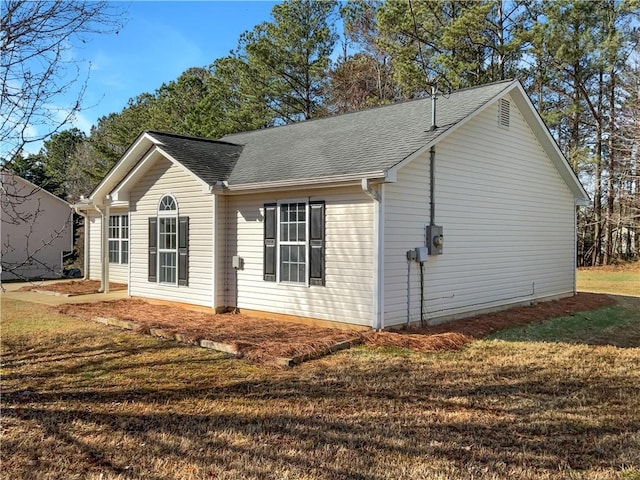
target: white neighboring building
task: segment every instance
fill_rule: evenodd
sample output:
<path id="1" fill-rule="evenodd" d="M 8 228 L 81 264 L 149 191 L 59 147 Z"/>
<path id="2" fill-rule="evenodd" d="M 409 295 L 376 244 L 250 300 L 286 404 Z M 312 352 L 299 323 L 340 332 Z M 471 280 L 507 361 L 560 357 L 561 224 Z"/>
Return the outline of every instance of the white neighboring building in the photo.
<path id="1" fill-rule="evenodd" d="M 62 276 L 62 253 L 73 250 L 72 223 L 72 210 L 70 204 L 26 180 L 16 175 L 3 171 L 0 175 L 1 209 L 1 224 L 0 228 L 2 280 L 45 278 L 58 278 Z"/>

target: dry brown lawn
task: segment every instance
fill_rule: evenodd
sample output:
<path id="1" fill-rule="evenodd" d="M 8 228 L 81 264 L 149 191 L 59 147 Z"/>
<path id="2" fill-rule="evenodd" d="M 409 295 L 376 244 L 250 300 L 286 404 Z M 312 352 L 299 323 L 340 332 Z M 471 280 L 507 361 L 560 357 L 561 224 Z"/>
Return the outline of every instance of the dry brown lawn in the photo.
<path id="1" fill-rule="evenodd" d="M 2 478 L 13 479 L 323 479 L 495 479 L 637 480 L 640 467 L 640 348 L 532 342 L 474 341 L 460 350 L 426 354 L 398 348 L 361 346 L 290 369 L 277 369 L 226 358 L 219 354 L 52 313 L 42 306 L 7 300 L 2 301 Z"/>

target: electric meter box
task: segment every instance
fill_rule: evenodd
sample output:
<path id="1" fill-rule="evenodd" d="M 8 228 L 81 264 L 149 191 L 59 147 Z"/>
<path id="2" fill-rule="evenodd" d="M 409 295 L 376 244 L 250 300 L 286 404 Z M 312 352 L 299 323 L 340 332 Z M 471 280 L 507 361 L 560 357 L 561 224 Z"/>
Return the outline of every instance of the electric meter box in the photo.
<path id="1" fill-rule="evenodd" d="M 430 225 L 426 227 L 426 241 L 428 250 L 430 255 L 441 255 L 443 251 L 443 245 L 444 241 L 443 232 L 443 227 L 435 225 Z"/>

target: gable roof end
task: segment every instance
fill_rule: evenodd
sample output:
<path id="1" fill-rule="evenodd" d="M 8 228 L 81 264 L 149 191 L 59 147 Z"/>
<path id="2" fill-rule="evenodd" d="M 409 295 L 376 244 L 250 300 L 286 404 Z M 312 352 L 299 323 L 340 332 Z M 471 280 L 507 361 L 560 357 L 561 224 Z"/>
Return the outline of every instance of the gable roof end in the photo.
<path id="1" fill-rule="evenodd" d="M 219 140 L 205 139 L 155 131 L 145 131 L 139 135 L 116 164 L 112 168 L 90 195 L 92 201 L 99 203 L 108 195 L 117 190 L 125 190 L 134 173 L 145 169 L 149 166 L 144 164 L 151 162 L 157 157 L 153 154 L 157 152 L 172 162 L 182 166 L 199 180 L 202 184 L 211 188 L 219 182 L 224 181 L 228 178 L 242 150 L 242 146 Z"/>

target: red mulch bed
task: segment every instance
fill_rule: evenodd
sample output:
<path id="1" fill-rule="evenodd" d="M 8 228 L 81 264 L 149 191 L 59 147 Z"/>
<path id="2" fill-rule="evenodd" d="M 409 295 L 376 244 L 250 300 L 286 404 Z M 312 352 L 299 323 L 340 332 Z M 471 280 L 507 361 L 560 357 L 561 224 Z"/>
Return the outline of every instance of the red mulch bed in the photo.
<path id="1" fill-rule="evenodd" d="M 193 310 L 179 306 L 151 304 L 139 299 L 130 299 L 96 303 L 68 304 L 57 308 L 58 312 L 85 319 L 91 319 L 98 316 L 133 321 L 140 325 L 140 331 L 147 333 L 152 329 L 161 329 L 173 335 L 181 333 L 185 341 L 196 343 L 202 339 L 225 343 L 235 346 L 243 357 L 258 363 L 272 363 L 279 357 L 289 358 L 304 355 L 311 355 L 326 350 L 336 343 L 350 340 L 374 346 L 389 346 L 407 348 L 423 352 L 442 351 L 456 349 L 476 339 L 502 329 L 595 309 L 614 303 L 607 295 L 581 293 L 573 297 L 486 314 L 433 326 L 381 332 L 359 332 L 317 327 L 296 323 L 249 317 L 239 314 L 217 314 Z"/>
<path id="2" fill-rule="evenodd" d="M 140 326 L 139 331 L 147 334 L 152 329 L 160 329 L 172 335 L 181 334 L 183 341 L 195 344 L 204 339 L 228 344 L 236 348 L 242 357 L 259 363 L 269 363 L 278 358 L 289 358 L 314 354 L 328 349 L 339 342 L 348 341 L 362 342 L 362 334 L 354 331 L 317 327 L 296 323 L 249 317 L 241 314 L 218 314 L 190 309 L 178 306 L 151 304 L 141 299 L 122 299 L 124 300 L 76 304 L 67 304 L 56 308 L 58 312 L 85 319 L 91 319 L 95 317 L 107 317 L 136 322 Z"/>
<path id="3" fill-rule="evenodd" d="M 529 306 L 514 307 L 507 310 L 479 315 L 432 326 L 406 328 L 395 332 L 370 333 L 365 338 L 365 344 L 384 346 L 400 346 L 414 349 L 420 351 L 433 351 L 448 350 L 448 344 L 459 347 L 475 339 L 481 338 L 497 331 L 531 323 L 541 322 L 549 318 L 569 316 L 581 311 L 593 310 L 616 303 L 611 297 L 601 294 L 579 293 L 574 296 L 554 301 L 542 302 Z"/>
<path id="4" fill-rule="evenodd" d="M 45 291 L 66 294 L 73 296 L 98 293 L 101 283 L 100 281 L 92 280 L 76 280 L 72 281 L 62 281 L 54 283 L 37 285 L 37 284 L 24 286 L 17 291 Z M 118 291 L 127 289 L 127 284 L 125 284 L 110 282 L 109 287 L 110 291 Z"/>

